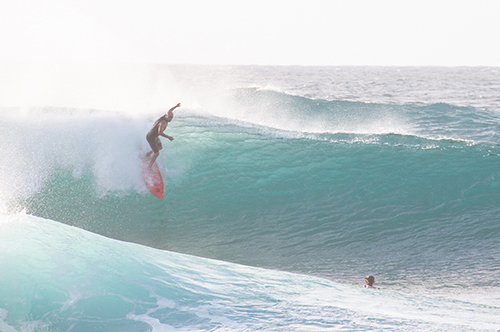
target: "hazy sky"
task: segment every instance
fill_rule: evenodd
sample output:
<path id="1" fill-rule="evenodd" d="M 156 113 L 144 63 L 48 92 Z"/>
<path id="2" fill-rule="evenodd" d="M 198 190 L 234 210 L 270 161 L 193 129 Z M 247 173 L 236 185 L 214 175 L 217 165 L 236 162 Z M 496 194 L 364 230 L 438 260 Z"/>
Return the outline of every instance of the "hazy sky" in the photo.
<path id="1" fill-rule="evenodd" d="M 496 0 L 344 0 L 272 0 L 232 1 L 210 0 L 203 1 L 139 0 L 0 0 L 0 62 L 86 62 L 224 64 L 303 65 L 479 65 L 500 66 L 500 18 L 500 1 Z"/>

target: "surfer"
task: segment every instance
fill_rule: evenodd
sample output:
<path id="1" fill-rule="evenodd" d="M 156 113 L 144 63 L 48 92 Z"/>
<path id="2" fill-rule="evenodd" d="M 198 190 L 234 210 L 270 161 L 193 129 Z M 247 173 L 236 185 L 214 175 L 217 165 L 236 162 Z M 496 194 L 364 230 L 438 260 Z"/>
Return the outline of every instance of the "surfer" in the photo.
<path id="1" fill-rule="evenodd" d="M 151 170 L 154 163 L 159 155 L 159 151 L 163 148 L 159 136 L 167 137 L 171 142 L 175 139 L 171 136 L 167 135 L 163 133 L 166 128 L 168 124 L 174 117 L 173 111 L 182 105 L 179 103 L 173 107 L 166 113 L 161 117 L 155 121 L 151 129 L 147 134 L 146 138 L 152 150 L 146 154 L 146 158 L 148 158 L 153 154 L 150 160 L 149 169 Z"/>
<path id="2" fill-rule="evenodd" d="M 375 279 L 373 275 L 369 275 L 367 276 L 366 276 L 364 280 L 365 280 L 365 284 L 362 286 L 365 288 L 372 288 L 379 289 L 373 286 L 375 281 Z"/>

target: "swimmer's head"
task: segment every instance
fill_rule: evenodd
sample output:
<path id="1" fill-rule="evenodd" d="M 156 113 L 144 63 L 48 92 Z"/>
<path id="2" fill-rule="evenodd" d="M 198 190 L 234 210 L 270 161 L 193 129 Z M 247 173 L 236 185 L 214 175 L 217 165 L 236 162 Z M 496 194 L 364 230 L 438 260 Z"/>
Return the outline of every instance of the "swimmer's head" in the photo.
<path id="1" fill-rule="evenodd" d="M 365 281 L 369 286 L 373 286 L 373 285 L 375 281 L 375 279 L 373 275 L 369 275 L 365 277 Z"/>

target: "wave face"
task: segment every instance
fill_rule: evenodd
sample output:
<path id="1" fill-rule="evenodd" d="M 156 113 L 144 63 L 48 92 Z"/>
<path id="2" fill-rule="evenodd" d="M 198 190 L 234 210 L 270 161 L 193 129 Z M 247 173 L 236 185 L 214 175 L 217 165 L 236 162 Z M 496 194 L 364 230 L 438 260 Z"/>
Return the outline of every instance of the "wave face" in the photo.
<path id="1" fill-rule="evenodd" d="M 498 322 L 498 317 L 488 310 L 500 306 L 499 218 L 500 214 L 500 119 L 494 95 L 471 99 L 467 105 L 463 86 L 442 101 L 436 97 L 441 86 L 430 86 L 427 91 L 399 96 L 401 81 L 384 80 L 385 96 L 373 92 L 349 97 L 343 93 L 347 81 L 326 90 L 325 85 L 301 84 L 313 81 L 325 82 L 335 71 L 303 68 L 251 68 L 237 68 L 238 78 L 225 87 L 195 86 L 187 74 L 183 78 L 193 91 L 184 91 L 187 102 L 166 129 L 176 140 L 166 142 L 158 162 L 166 183 L 164 201 L 150 195 L 141 178 L 139 156 L 148 151 L 145 135 L 158 114 L 150 112 L 125 112 L 71 107 L 3 108 L 0 119 L 0 208 L 9 221 L 5 224 L 17 234 L 33 232 L 32 244 L 60 242 L 56 255 L 49 246 L 40 250 L 48 255 L 47 281 L 60 261 L 89 267 L 96 260 L 113 267 L 107 274 L 120 290 L 87 297 L 80 308 L 70 292 L 81 292 L 80 283 L 69 281 L 67 287 L 56 281 L 46 293 L 25 301 L 19 317 L 30 314 L 37 317 L 11 319 L 15 308 L 0 305 L 0 319 L 17 330 L 28 321 L 65 331 L 67 321 L 89 321 L 74 315 L 98 309 L 102 301 L 120 302 L 120 313 L 105 312 L 94 326 L 113 326 L 109 331 L 129 326 L 130 330 L 195 329 L 277 329 L 290 324 L 300 331 L 310 324 L 305 317 L 328 310 L 332 304 L 321 293 L 342 300 L 329 314 L 321 315 L 311 328 L 325 330 L 359 323 L 355 315 L 360 315 L 362 329 L 467 330 L 469 322 Z M 382 320 L 370 321 L 371 314 L 346 304 L 375 301 L 380 296 L 394 308 L 407 305 L 411 315 L 401 320 L 384 311 Z M 442 307 L 435 317 L 416 322 L 420 310 L 407 303 L 423 299 L 431 307 L 441 300 Z M 368 295 L 357 289 L 366 274 L 375 274 L 382 295 Z M 84 276 L 82 286 L 105 290 L 113 287 L 100 277 L 101 272 Z M 220 68 L 174 68 L 171 73 L 192 71 L 208 78 L 219 77 Z M 294 311 L 292 303 L 305 286 L 315 290 L 308 294 L 303 315 Z M 76 259 L 61 250 L 79 236 L 86 238 Z M 258 287 L 267 287 L 247 309 L 249 318 L 244 318 L 237 302 L 244 303 Z M 36 316 L 31 306 L 46 295 L 54 310 Z M 473 318 L 460 311 L 452 315 L 457 300 L 468 301 Z M 351 68 L 368 85 L 381 69 L 364 74 Z M 243 284 L 248 276 L 247 286 L 222 292 L 220 284 Z M 263 84 L 263 77 L 273 78 L 271 86 L 286 82 L 285 90 Z M 137 294 L 124 294 L 130 283 L 141 284 Z M 291 323 L 281 312 L 291 310 L 299 318 Z M 91 257 L 98 246 L 111 255 Z M 91 234 L 40 218 L 53 220 L 95 233 Z M 7 264 L 16 265 L 14 251 L 9 251 Z M 172 278 L 173 262 L 184 265 Z M 410 70 L 415 83 L 423 78 Z M 174 252 L 218 260 L 214 261 L 186 256 Z M 201 275 L 213 275 L 213 280 L 203 281 Z M 486 330 L 493 328 L 486 324 L 477 327 Z M 23 209 L 29 216 L 15 215 Z M 197 265 L 209 269 L 195 272 Z M 293 296 L 286 289 L 299 289 Z M 268 269 L 255 269 L 229 263 Z M 8 289 L 11 281 L 1 283 Z M 22 259 L 29 259 L 29 250 Z"/>
<path id="2" fill-rule="evenodd" d="M 7 332 L 16 331 L 197 331 L 214 330 L 233 331 L 262 330 L 271 331 L 336 330 L 340 327 L 353 330 L 417 330 L 442 331 L 494 330 L 500 322 L 498 308 L 429 296 L 411 296 L 393 292 L 380 293 L 372 290 L 350 287 L 322 279 L 276 271 L 254 268 L 152 249 L 144 246 L 116 241 L 52 221 L 30 216 L 0 216 L 0 250 L 5 256 L 0 262 L 2 268 L 0 293 L 2 300 L 0 311 L 0 329 Z M 377 306 L 383 295 L 384 307 Z"/>

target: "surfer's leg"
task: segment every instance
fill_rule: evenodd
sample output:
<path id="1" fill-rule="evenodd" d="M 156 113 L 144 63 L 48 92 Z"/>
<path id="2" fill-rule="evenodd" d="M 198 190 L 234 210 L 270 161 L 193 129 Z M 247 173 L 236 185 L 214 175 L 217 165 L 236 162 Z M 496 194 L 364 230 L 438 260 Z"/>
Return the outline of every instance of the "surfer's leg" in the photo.
<path id="1" fill-rule="evenodd" d="M 152 170 L 152 167 L 156 160 L 159 155 L 159 152 L 155 152 L 152 158 L 151 159 L 149 166 L 148 165 L 149 170 Z"/>
<path id="2" fill-rule="evenodd" d="M 151 148 L 151 151 L 146 154 L 144 159 L 149 159 L 152 153 L 158 153 L 159 155 L 159 151 L 162 149 L 162 145 L 160 140 L 159 137 L 151 138 L 148 136 L 147 135 L 147 140 Z M 152 163 L 154 163 L 154 160 L 158 157 L 156 156 L 153 161 Z"/>
<path id="3" fill-rule="evenodd" d="M 160 140 L 157 136 L 154 140 L 148 140 L 149 143 L 152 149 L 152 151 L 147 154 L 148 157 L 154 152 L 149 165 L 149 169 L 151 170 L 153 165 L 155 161 L 159 155 L 160 150 L 162 149 L 162 145 Z"/>

